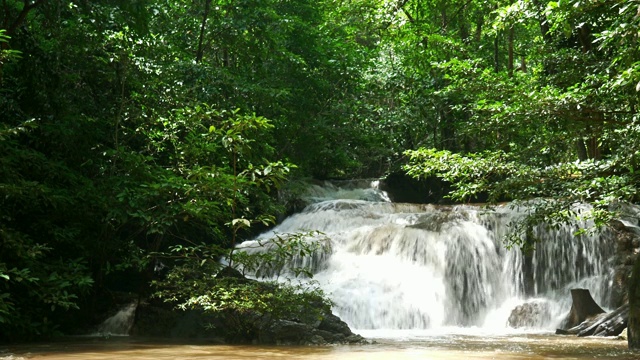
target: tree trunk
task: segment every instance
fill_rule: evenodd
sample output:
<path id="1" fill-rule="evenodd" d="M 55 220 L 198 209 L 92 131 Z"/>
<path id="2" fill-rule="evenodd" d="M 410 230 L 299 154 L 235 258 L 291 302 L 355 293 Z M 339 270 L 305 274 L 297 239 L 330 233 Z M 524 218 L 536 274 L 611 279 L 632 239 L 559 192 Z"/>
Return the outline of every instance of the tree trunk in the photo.
<path id="1" fill-rule="evenodd" d="M 592 50 L 591 30 L 588 24 L 584 24 L 579 28 L 578 37 L 579 35 L 579 40 L 581 44 L 583 53 L 586 53 Z"/>
<path id="2" fill-rule="evenodd" d="M 629 305 L 625 304 L 619 308 L 603 317 L 602 320 L 596 323 L 579 333 L 578 336 L 615 336 L 620 334 L 627 327 L 628 323 Z"/>
<path id="3" fill-rule="evenodd" d="M 546 44 L 551 44 L 553 39 L 551 38 L 549 23 L 544 12 L 546 7 L 547 3 L 539 0 L 534 0 L 533 3 L 538 9 L 538 19 L 541 32 L 543 39 Z"/>
<path id="4" fill-rule="evenodd" d="M 585 144 L 583 139 L 581 138 L 576 140 L 576 146 L 579 160 L 584 161 L 588 160 L 588 152 Z"/>
<path id="5" fill-rule="evenodd" d="M 597 160 L 601 159 L 601 155 L 599 143 L 597 136 L 593 136 L 588 139 L 587 144 L 587 148 L 589 156 L 590 159 L 594 159 Z"/>
<path id="6" fill-rule="evenodd" d="M 526 57 L 523 53 L 521 56 L 521 61 L 519 70 L 525 73 L 527 72 Z"/>
<path id="7" fill-rule="evenodd" d="M 630 349 L 640 349 L 640 256 L 636 261 L 631 275 L 629 287 L 629 307 L 628 330 L 628 345 Z"/>
<path id="8" fill-rule="evenodd" d="M 210 7 L 212 0 L 206 0 L 205 7 L 202 19 L 200 31 L 199 36 L 198 45 L 196 53 L 196 60 L 195 58 L 196 63 L 200 63 L 202 61 L 204 53 L 204 43 L 205 31 L 210 11 Z"/>
<path id="9" fill-rule="evenodd" d="M 614 311 L 609 313 L 604 313 L 593 316 L 587 319 L 581 323 L 567 330 L 561 329 L 556 330 L 556 334 L 567 335 L 577 335 L 578 337 L 591 336 L 615 336 L 620 334 L 626 328 L 628 323 L 629 305 L 625 304 Z"/>
<path id="10" fill-rule="evenodd" d="M 569 314 L 564 322 L 563 327 L 568 328 L 572 328 L 580 324 L 586 320 L 599 314 L 606 313 L 593 299 L 588 289 L 571 289 L 572 302 L 572 306 Z"/>
<path id="11" fill-rule="evenodd" d="M 627 327 L 629 315 L 629 304 L 625 304 L 614 311 L 607 313 L 594 301 L 588 289 L 572 289 L 571 292 L 573 302 L 570 313 L 565 320 L 563 325 L 564 329 L 557 329 L 555 334 L 568 335 L 576 335 L 580 337 L 587 336 L 614 336 L 618 335 Z"/>
<path id="12" fill-rule="evenodd" d="M 500 70 L 499 61 L 499 35 L 497 32 L 494 39 L 494 70 L 497 74 Z"/>
<path id="13" fill-rule="evenodd" d="M 512 24 L 508 30 L 508 63 L 507 67 L 508 71 L 508 76 L 511 77 L 513 76 L 514 68 L 514 36 L 515 30 L 514 32 L 514 27 Z"/>
<path id="14" fill-rule="evenodd" d="M 475 42 L 478 43 L 480 42 L 482 35 L 482 31 L 483 23 L 482 19 L 478 19 L 480 20 L 477 20 L 476 25 L 474 39 Z"/>

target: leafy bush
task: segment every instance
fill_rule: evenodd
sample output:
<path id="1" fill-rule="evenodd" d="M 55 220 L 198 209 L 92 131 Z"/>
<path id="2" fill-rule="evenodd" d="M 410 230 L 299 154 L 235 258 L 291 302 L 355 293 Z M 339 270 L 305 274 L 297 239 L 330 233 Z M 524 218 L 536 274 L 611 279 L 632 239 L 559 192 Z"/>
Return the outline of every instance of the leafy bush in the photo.
<path id="1" fill-rule="evenodd" d="M 246 278 L 238 269 L 247 272 L 279 273 L 284 265 L 297 257 L 308 257 L 321 250 L 324 239 L 316 240 L 309 237 L 318 235 L 316 232 L 306 234 L 289 234 L 285 236 L 278 235 L 268 242 L 271 246 L 265 246 L 265 243 L 255 243 L 265 251 L 249 251 L 257 248 L 244 248 L 229 250 L 204 245 L 189 247 L 175 247 L 168 255 L 167 260 L 174 259 L 175 266 L 170 269 L 164 279 L 153 282 L 157 289 L 154 296 L 174 304 L 178 310 L 199 310 L 212 317 L 211 327 L 218 328 L 230 341 L 250 341 L 258 336 L 261 328 L 277 320 L 292 320 L 308 323 L 321 322 L 323 314 L 330 312 L 331 303 L 321 290 L 311 282 L 282 282 L 274 280 L 262 281 Z M 312 275 L 309 268 L 293 268 L 293 274 Z M 219 261 L 220 257 L 229 259 L 227 264 Z"/>

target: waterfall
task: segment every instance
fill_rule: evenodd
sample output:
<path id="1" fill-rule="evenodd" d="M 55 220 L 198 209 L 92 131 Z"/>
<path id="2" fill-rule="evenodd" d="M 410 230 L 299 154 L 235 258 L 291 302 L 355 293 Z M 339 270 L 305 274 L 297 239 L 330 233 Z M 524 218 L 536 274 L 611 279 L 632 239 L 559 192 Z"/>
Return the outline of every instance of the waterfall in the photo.
<path id="1" fill-rule="evenodd" d="M 102 336 L 128 336 L 132 328 L 138 303 L 139 302 L 135 301 L 124 306 L 116 313 L 102 322 L 98 327 L 95 335 Z"/>
<path id="2" fill-rule="evenodd" d="M 588 287 L 596 301 L 606 308 L 609 304 L 613 272 L 609 262 L 615 251 L 606 235 L 575 235 L 578 224 L 549 229 L 541 225 L 534 229 L 535 235 L 543 240 L 527 255 L 517 248 L 507 249 L 502 241 L 511 220 L 522 215 L 505 204 L 491 208 L 481 206 L 441 206 L 387 202 L 385 194 L 375 197 L 370 193 L 381 192 L 374 188 L 363 198 L 346 194 L 344 189 L 337 189 L 333 199 L 324 191 L 322 198 L 306 207 L 303 211 L 287 218 L 274 229 L 240 245 L 248 249 L 278 234 L 317 230 L 329 239 L 330 246 L 324 246 L 310 259 L 294 259 L 295 263 L 313 264 L 314 279 L 334 302 L 334 312 L 355 329 L 435 329 L 449 327 L 507 328 L 508 318 L 516 307 L 532 301 L 539 312 L 536 319 L 528 321 L 527 326 L 540 329 L 555 329 L 570 308 L 570 288 Z"/>

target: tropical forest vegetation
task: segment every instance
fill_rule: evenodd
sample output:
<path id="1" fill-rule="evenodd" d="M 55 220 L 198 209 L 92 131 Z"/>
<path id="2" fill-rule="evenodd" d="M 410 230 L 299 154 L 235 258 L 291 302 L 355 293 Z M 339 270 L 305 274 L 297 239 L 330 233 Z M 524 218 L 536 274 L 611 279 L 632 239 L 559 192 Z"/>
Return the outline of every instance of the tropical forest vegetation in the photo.
<path id="1" fill-rule="evenodd" d="M 593 209 L 588 215 L 596 225 L 607 225 L 619 203 L 639 203 L 640 167 L 640 0 L 629 0 L 125 0 L 1 0 L 0 5 L 0 340 L 40 339 L 79 328 L 95 313 L 110 291 L 154 294 L 184 307 L 214 309 L 280 306 L 323 296 L 284 288 L 278 297 L 257 301 L 243 284 L 219 281 L 205 275 L 219 270 L 222 256 L 249 266 L 257 261 L 233 252 L 234 245 L 271 225 L 291 207 L 283 192 L 294 193 L 297 179 L 377 178 L 400 172 L 419 179 L 438 177 L 450 184 L 452 201 L 469 202 L 481 195 L 491 202 L 537 200 L 529 216 L 509 239 L 508 245 L 527 246 L 529 225 L 543 221 L 553 224 L 576 217 L 572 204 L 589 203 Z M 630 346 L 640 347 L 640 305 L 640 280 L 631 287 Z M 163 279 L 156 276 L 159 263 L 172 269 Z M 278 247 L 285 254 L 303 242 L 291 244 Z"/>

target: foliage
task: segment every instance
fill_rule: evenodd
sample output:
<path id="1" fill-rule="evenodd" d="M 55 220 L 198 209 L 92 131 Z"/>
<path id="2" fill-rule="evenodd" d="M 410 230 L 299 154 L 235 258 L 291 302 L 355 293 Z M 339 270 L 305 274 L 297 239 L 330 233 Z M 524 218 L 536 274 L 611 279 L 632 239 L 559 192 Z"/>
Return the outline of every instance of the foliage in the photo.
<path id="1" fill-rule="evenodd" d="M 320 257 L 326 253 L 331 252 L 331 242 L 323 233 L 316 231 L 311 231 L 304 233 L 282 234 L 273 234 L 272 238 L 264 239 L 259 238 L 251 242 L 245 243 L 236 250 L 232 251 L 229 257 L 229 264 L 234 265 L 245 275 L 251 275 L 257 278 L 278 278 L 283 274 L 297 277 L 302 275 L 310 278 L 316 270 L 313 259 Z"/>
<path id="2" fill-rule="evenodd" d="M 562 223 L 589 220 L 598 228 L 607 225 L 614 216 L 618 204 L 638 202 L 637 175 L 626 171 L 616 173 L 619 165 L 611 161 L 598 161 L 590 160 L 567 163 L 560 163 L 542 168 L 521 163 L 502 152 L 471 153 L 464 155 L 432 149 L 422 149 L 408 152 L 409 162 L 406 168 L 409 175 L 418 178 L 437 176 L 450 183 L 453 189 L 448 197 L 458 201 L 465 201 L 486 192 L 490 202 L 510 200 L 512 207 L 519 207 L 524 205 L 528 212 L 527 217 L 512 224 L 513 229 L 509 236 L 507 244 L 523 246 L 529 241 L 532 227 L 541 223 L 552 227 Z M 579 211 L 581 204 L 592 204 L 588 211 Z"/>
<path id="3" fill-rule="evenodd" d="M 84 193 L 80 192 L 74 194 L 65 187 L 79 185 L 83 182 L 72 170 L 57 162 L 49 162 L 42 154 L 22 146 L 15 140 L 19 135 L 31 131 L 32 124 L 26 123 L 18 127 L 8 128 L 0 133 L 0 149 L 5 155 L 0 163 L 0 194 L 2 198 L 0 216 L 0 293 L 0 332 L 5 333 L 8 339 L 24 337 L 56 331 L 58 317 L 65 317 L 66 310 L 78 308 L 79 296 L 87 293 L 93 282 L 88 269 L 85 254 L 70 250 L 74 239 L 87 235 L 86 228 L 81 224 L 66 225 L 62 214 L 68 217 L 68 221 L 73 222 L 77 213 L 74 208 L 82 202 Z M 42 239 L 35 238 L 35 234 L 42 234 Z"/>
<path id="4" fill-rule="evenodd" d="M 136 282 L 145 281 L 154 263 L 146 254 L 176 244 L 205 241 L 223 247 L 233 246 L 236 234 L 244 235 L 250 231 L 248 217 L 261 224 L 270 224 L 277 207 L 272 198 L 292 166 L 288 162 L 267 160 L 274 155 L 269 133 L 273 126 L 269 120 L 251 113 L 210 107 L 180 92 L 181 75 L 150 53 L 163 42 L 148 32 L 155 23 L 148 19 L 147 26 L 138 26 L 122 19 L 130 12 L 147 11 L 144 7 L 136 10 L 130 2 L 107 4 L 70 4 L 66 8 L 56 1 L 33 9 L 27 25 L 32 32 L 17 31 L 11 40 L 27 57 L 15 58 L 16 50 L 3 50 L 4 69 L 0 143 L 4 155 L 0 164 L 2 199 L 0 209 L 2 248 L 0 259 L 2 274 L 2 333 L 12 334 L 11 339 L 50 335 L 52 330 L 70 317 L 62 310 L 93 303 L 88 297 L 100 298 L 109 290 L 138 290 Z M 91 317 L 96 310 L 86 306 L 81 310 Z M 88 293 L 92 278 L 95 287 Z"/>
<path id="5" fill-rule="evenodd" d="M 632 22 L 628 7 L 617 4 L 596 6 L 591 3 L 574 1 L 549 2 L 545 8 L 535 1 L 518 1 L 498 7 L 489 36 L 497 36 L 507 31 L 508 68 L 500 71 L 496 57 L 493 64 L 471 53 L 436 64 L 436 68 L 445 75 L 447 83 L 438 93 L 456 99 L 449 108 L 463 114 L 464 127 L 456 129 L 459 138 L 473 139 L 462 147 L 452 148 L 435 144 L 407 152 L 407 172 L 412 176 L 420 178 L 436 176 L 450 182 L 453 190 L 449 197 L 459 201 L 466 201 L 485 193 L 491 202 L 512 200 L 517 207 L 525 202 L 532 207 L 528 217 L 514 227 L 511 244 L 523 245 L 529 228 L 538 223 L 552 224 L 574 220 L 579 216 L 594 220 L 597 226 L 606 225 L 615 214 L 616 205 L 621 202 L 638 202 L 638 188 L 636 140 L 638 118 L 636 112 L 637 94 L 630 91 L 635 85 L 634 70 L 627 57 L 636 51 L 627 33 L 618 29 Z M 577 214 L 574 207 L 582 202 L 593 205 L 589 214 Z M 516 71 L 511 56 L 521 57 L 521 67 Z M 499 55 L 501 50 L 497 41 L 494 46 L 494 55 Z M 527 52 L 526 46 L 536 50 Z"/>
<path id="6" fill-rule="evenodd" d="M 57 324 L 64 332 L 81 326 L 74 319 L 91 319 L 112 290 L 148 293 L 158 255 L 177 249 L 207 247 L 212 260 L 269 226 L 282 211 L 277 190 L 291 177 L 344 178 L 379 176 L 405 168 L 415 177 L 440 176 L 453 183 L 452 198 L 465 202 L 484 193 L 492 200 L 536 201 L 532 219 L 552 221 L 575 217 L 571 207 L 579 201 L 592 204 L 596 223 L 606 222 L 611 205 L 622 201 L 637 202 L 640 127 L 637 113 L 640 78 L 637 1 L 437 0 L 430 1 L 332 0 L 194 0 L 24 1 L 6 0 L 0 15 L 0 243 L 1 330 L 25 338 L 47 333 Z M 281 258 L 263 256 L 253 264 L 280 266 Z"/>
<path id="7" fill-rule="evenodd" d="M 245 341 L 255 339 L 261 327 L 278 320 L 294 320 L 312 323 L 321 320 L 322 314 L 327 312 L 331 303 L 319 288 L 308 282 L 300 283 L 269 281 L 257 281 L 246 278 L 239 271 L 264 274 L 268 272 L 272 274 L 281 270 L 285 263 L 296 257 L 304 258 L 310 256 L 319 249 L 321 240 L 314 239 L 318 233 L 308 233 L 277 235 L 265 242 L 256 242 L 255 246 L 236 249 L 225 249 L 210 245 L 174 246 L 169 253 L 159 255 L 166 261 L 170 261 L 174 264 L 164 278 L 153 283 L 157 290 L 153 295 L 173 304 L 181 310 L 200 310 L 216 319 L 209 326 L 223 328 L 226 337 L 233 341 Z M 292 271 L 298 274 L 311 275 L 311 269 L 304 267 L 293 267 Z M 220 257 L 228 259 L 227 266 L 218 261 Z"/>
<path id="8" fill-rule="evenodd" d="M 6 34 L 6 29 L 0 29 L 0 70 L 4 64 L 12 60 L 15 60 L 19 58 L 20 52 L 15 50 L 7 49 L 4 48 L 4 44 L 7 44 L 11 38 Z"/>

